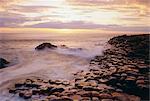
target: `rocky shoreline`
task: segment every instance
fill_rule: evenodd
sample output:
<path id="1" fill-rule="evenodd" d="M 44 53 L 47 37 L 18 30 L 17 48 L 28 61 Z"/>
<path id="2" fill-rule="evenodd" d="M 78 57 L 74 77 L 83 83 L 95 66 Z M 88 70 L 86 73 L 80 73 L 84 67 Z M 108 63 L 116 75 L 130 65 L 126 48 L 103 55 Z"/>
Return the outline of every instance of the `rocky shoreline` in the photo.
<path id="1" fill-rule="evenodd" d="M 5 59 L 4 58 L 0 58 L 0 69 L 2 69 L 6 67 L 7 67 L 7 65 L 11 62 L 9 62 Z"/>
<path id="2" fill-rule="evenodd" d="M 32 99 L 32 101 L 88 101 L 142 101 L 148 101 L 149 99 L 149 39 L 150 35 L 136 35 L 128 36 L 125 35 L 121 36 L 115 37 L 109 40 L 108 43 L 113 46 L 105 51 L 103 56 L 97 56 L 93 59 L 91 60 L 90 65 L 90 70 L 88 71 L 81 71 L 74 74 L 74 79 L 70 81 L 54 80 L 32 79 L 27 79 L 20 82 L 17 82 L 13 87 L 9 89 L 9 93 L 14 94 L 17 96 L 19 96 L 24 99 Z"/>

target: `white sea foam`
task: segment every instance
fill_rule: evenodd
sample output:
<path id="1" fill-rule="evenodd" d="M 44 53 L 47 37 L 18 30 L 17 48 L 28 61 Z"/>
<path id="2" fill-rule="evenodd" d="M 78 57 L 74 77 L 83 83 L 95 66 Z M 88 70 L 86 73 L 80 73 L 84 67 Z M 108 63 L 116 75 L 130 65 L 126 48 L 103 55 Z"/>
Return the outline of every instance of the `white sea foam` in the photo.
<path id="1" fill-rule="evenodd" d="M 85 58 L 91 58 L 97 55 L 102 55 L 102 51 L 103 52 L 105 48 L 102 46 L 98 46 L 100 47 L 95 47 L 94 49 L 90 49 L 76 48 L 57 48 L 56 52 L 63 54 L 77 56 Z"/>
<path id="2" fill-rule="evenodd" d="M 4 46 L 0 49 L 0 57 L 6 58 L 7 60 L 11 62 L 11 66 L 0 70 L 0 97 L 0 101 L 7 101 L 7 99 L 9 99 L 8 101 L 21 101 L 18 97 L 14 97 L 6 92 L 8 90 L 2 90 L 1 88 L 8 83 L 11 83 L 11 81 L 16 81 L 14 80 L 23 78 L 27 77 L 28 78 L 32 76 L 52 79 L 71 79 L 72 77 L 72 73 L 74 73 L 81 70 L 87 70 L 89 65 L 89 60 L 95 56 L 96 55 L 102 55 L 102 51 L 106 49 L 106 43 L 107 39 L 95 38 L 88 38 L 88 39 L 80 41 L 75 39 L 76 40 L 65 40 L 47 41 L 6 41 L 0 44 L 0 45 Z M 53 44 L 58 45 L 58 48 L 55 50 L 48 49 L 48 50 L 39 51 L 35 51 L 34 48 L 38 45 L 44 42 L 50 42 Z M 67 46 L 68 47 L 62 47 L 61 45 L 63 44 Z"/>

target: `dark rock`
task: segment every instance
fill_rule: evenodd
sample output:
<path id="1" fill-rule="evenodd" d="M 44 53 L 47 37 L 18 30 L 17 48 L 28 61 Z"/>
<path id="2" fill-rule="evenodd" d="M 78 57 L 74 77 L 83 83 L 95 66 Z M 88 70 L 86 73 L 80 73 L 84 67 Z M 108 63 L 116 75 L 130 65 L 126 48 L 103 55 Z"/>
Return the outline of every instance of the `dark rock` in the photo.
<path id="1" fill-rule="evenodd" d="M 66 89 L 62 88 L 52 88 L 50 92 L 51 94 L 55 92 L 59 92 L 60 93 L 64 91 Z"/>
<path id="2" fill-rule="evenodd" d="M 124 91 L 120 89 L 116 89 L 116 92 L 122 92 Z"/>
<path id="3" fill-rule="evenodd" d="M 92 96 L 91 92 L 86 92 L 85 91 L 77 93 L 83 97 L 92 97 Z"/>
<path id="4" fill-rule="evenodd" d="M 20 97 L 23 97 L 25 93 L 25 91 L 20 91 L 19 94 Z"/>
<path id="5" fill-rule="evenodd" d="M 8 61 L 2 58 L 0 58 L 0 69 L 7 67 L 7 65 L 10 63 Z"/>
<path id="6" fill-rule="evenodd" d="M 114 90 L 114 88 L 105 84 L 99 84 L 97 88 L 99 91 L 104 91 L 105 89 L 110 90 L 112 90 L 110 91 Z"/>
<path id="7" fill-rule="evenodd" d="M 50 43 L 43 43 L 41 44 L 34 49 L 38 50 L 42 50 L 46 48 L 53 49 L 57 48 L 57 46 L 53 45 Z"/>
<path id="8" fill-rule="evenodd" d="M 108 79 L 99 79 L 99 83 L 105 83 L 109 81 Z"/>
<path id="9" fill-rule="evenodd" d="M 10 93 L 16 94 L 16 89 L 10 89 L 9 92 Z"/>
<path id="10" fill-rule="evenodd" d="M 116 73 L 112 76 L 119 77 L 121 77 L 121 75 Z"/>
<path id="11" fill-rule="evenodd" d="M 87 84 L 88 82 L 90 86 L 95 87 L 97 86 L 98 82 L 97 80 L 88 80 Z"/>
<path id="12" fill-rule="evenodd" d="M 33 83 L 34 81 L 30 79 L 26 79 L 26 81 L 24 82 L 29 83 Z"/>
<path id="13" fill-rule="evenodd" d="M 60 99 L 56 97 L 57 98 L 52 98 L 48 101 L 62 101 Z"/>
<path id="14" fill-rule="evenodd" d="M 99 93 L 99 97 L 102 99 L 112 99 L 112 96 L 109 94 L 105 93 L 101 93 L 100 95 Z"/>
<path id="15" fill-rule="evenodd" d="M 32 94 L 34 95 L 39 94 L 42 92 L 38 89 L 36 90 L 32 90 Z"/>
<path id="16" fill-rule="evenodd" d="M 49 83 L 52 84 L 56 84 L 54 81 L 50 80 L 49 79 Z"/>
<path id="17" fill-rule="evenodd" d="M 134 77 L 138 76 L 138 73 L 132 70 L 128 71 L 125 73 L 129 76 L 136 76 Z"/>
<path id="18" fill-rule="evenodd" d="M 70 97 L 64 96 L 63 95 L 60 99 L 60 101 L 73 101 Z"/>
<path id="19" fill-rule="evenodd" d="M 114 92 L 116 93 L 112 93 L 112 95 L 116 100 L 123 101 L 130 101 L 129 98 L 127 98 L 124 94 L 118 93 Z"/>
<path id="20" fill-rule="evenodd" d="M 100 101 L 98 97 L 92 97 L 92 101 Z"/>
<path id="21" fill-rule="evenodd" d="M 24 83 L 17 83 L 16 85 L 15 83 L 15 88 L 16 88 L 24 86 Z"/>
<path id="22" fill-rule="evenodd" d="M 92 91 L 91 94 L 92 97 L 99 97 L 99 92 L 97 91 Z"/>
<path id="23" fill-rule="evenodd" d="M 100 101 L 115 101 L 112 99 L 103 99 Z"/>
<path id="24" fill-rule="evenodd" d="M 125 79 L 128 86 L 130 87 L 135 86 L 135 84 L 136 80 L 135 82 L 136 78 L 134 77 L 130 76 Z"/>
<path id="25" fill-rule="evenodd" d="M 84 88 L 83 86 L 83 90 L 88 91 L 97 91 L 99 90 L 91 86 L 85 86 Z"/>
<path id="26" fill-rule="evenodd" d="M 90 84 L 87 82 L 80 81 L 82 82 L 75 83 L 75 87 L 79 88 L 77 89 L 81 89 L 85 86 L 88 86 Z"/>
<path id="27" fill-rule="evenodd" d="M 61 83 L 66 86 L 67 86 L 71 84 L 67 81 L 65 81 Z"/>
<path id="28" fill-rule="evenodd" d="M 25 84 L 26 87 L 38 88 L 42 85 L 35 84 Z"/>
<path id="29" fill-rule="evenodd" d="M 62 48 L 69 48 L 65 45 L 61 45 Z"/>
<path id="30" fill-rule="evenodd" d="M 126 73 L 122 73 L 121 75 L 122 77 L 126 77 L 128 75 Z"/>
<path id="31" fill-rule="evenodd" d="M 91 98 L 89 97 L 82 97 L 81 101 L 91 101 Z"/>
<path id="32" fill-rule="evenodd" d="M 15 91 L 22 91 L 29 90 L 29 88 L 24 87 L 20 87 L 15 89 L 17 90 Z"/>
<path id="33" fill-rule="evenodd" d="M 106 84 L 111 85 L 116 85 L 116 84 L 118 81 L 119 80 L 115 77 L 110 77 L 109 81 L 106 82 Z"/>
<path id="34" fill-rule="evenodd" d="M 40 90 L 40 94 L 47 95 L 51 94 L 52 92 L 52 88 L 54 87 L 46 87 L 48 88 L 44 88 Z"/>
<path id="35" fill-rule="evenodd" d="M 75 84 L 75 87 L 79 89 L 82 89 L 83 86 L 79 85 L 80 84 Z"/>
<path id="36" fill-rule="evenodd" d="M 64 83 L 58 80 L 56 80 L 55 83 L 57 85 L 63 84 Z"/>
<path id="37" fill-rule="evenodd" d="M 127 55 L 128 57 L 133 58 L 140 58 L 148 60 L 149 56 L 148 53 L 149 55 L 149 39 L 150 35 L 148 34 L 145 34 L 141 35 L 133 35 L 129 36 L 125 35 L 115 37 L 109 40 L 108 43 L 117 47 L 122 47 L 127 50 L 128 48 Z"/>
<path id="38" fill-rule="evenodd" d="M 137 80 L 144 80 L 146 78 L 143 76 L 139 76 L 138 75 Z"/>
<path id="39" fill-rule="evenodd" d="M 146 73 L 150 72 L 149 71 L 149 67 L 144 67 L 146 68 L 139 68 L 139 72 L 143 74 Z"/>
<path id="40" fill-rule="evenodd" d="M 145 81 L 143 80 L 138 80 L 137 79 L 136 84 L 145 84 Z"/>
<path id="41" fill-rule="evenodd" d="M 140 98 L 135 96 L 129 95 L 123 93 L 119 93 L 115 92 L 113 93 L 112 94 L 113 98 L 114 96 L 115 101 L 117 100 L 118 101 L 140 101 Z"/>
<path id="42" fill-rule="evenodd" d="M 25 99 L 30 99 L 32 97 L 32 93 L 28 93 L 30 92 L 26 93 L 25 93 L 23 97 Z"/>

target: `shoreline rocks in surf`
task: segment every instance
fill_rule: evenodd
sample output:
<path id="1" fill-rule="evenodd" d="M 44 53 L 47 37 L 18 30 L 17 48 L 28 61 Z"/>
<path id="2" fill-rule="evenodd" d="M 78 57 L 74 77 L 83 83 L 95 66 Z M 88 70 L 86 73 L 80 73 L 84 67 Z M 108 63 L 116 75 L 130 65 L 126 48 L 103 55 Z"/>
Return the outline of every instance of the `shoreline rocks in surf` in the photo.
<path id="1" fill-rule="evenodd" d="M 104 101 L 107 99 L 107 100 L 112 101 L 119 99 L 121 100 L 119 101 L 127 101 L 123 99 L 126 99 L 132 101 L 132 99 L 138 99 L 135 101 L 139 101 L 140 99 L 140 98 L 133 95 L 129 95 L 122 92 L 119 92 L 115 91 L 115 89 L 110 86 L 106 86 L 108 85 L 101 83 L 102 84 L 95 83 L 96 79 L 85 78 L 83 79 L 75 78 L 75 79 L 71 81 L 53 80 L 31 79 L 26 79 L 24 82 L 16 83 L 14 87 L 9 90 L 9 93 L 16 94 L 18 94 L 20 98 L 27 99 L 37 100 L 46 99 L 42 101 L 75 101 L 73 100 L 82 101 Z M 90 72 L 85 72 L 82 71 L 77 73 L 77 74 L 84 75 L 80 77 L 86 76 L 85 75 L 85 74 L 89 74 L 90 76 Z"/>
<path id="2" fill-rule="evenodd" d="M 49 49 L 53 49 L 57 48 L 57 46 L 50 43 L 43 43 L 39 45 L 34 49 L 37 50 L 43 50 L 47 48 Z"/>
<path id="3" fill-rule="evenodd" d="M 32 79 L 28 79 L 23 82 L 19 83 L 16 83 L 14 87 L 9 90 L 9 92 L 17 95 L 18 93 L 20 97 L 21 97 L 25 99 L 33 99 L 40 100 L 42 95 L 42 99 L 50 101 L 72 101 L 76 100 L 83 101 L 132 101 L 149 100 L 149 59 L 146 57 L 142 57 L 150 54 L 146 52 L 148 47 L 146 47 L 149 43 L 148 39 L 150 35 L 136 35 L 128 36 L 124 35 L 126 36 L 121 36 L 113 38 L 108 41 L 108 43 L 115 47 L 113 47 L 104 51 L 104 56 L 97 56 L 93 59 L 92 59 L 90 63 L 90 68 L 92 68 L 88 71 L 81 71 L 74 74 L 74 79 L 70 81 L 52 80 Z M 137 48 L 142 48 L 143 46 L 145 50 L 144 51 L 144 52 Z M 134 55 L 127 55 L 132 53 L 132 51 Z M 136 49 L 140 51 L 135 51 Z M 141 54 L 139 55 L 137 57 L 137 54 Z M 138 42 L 133 42 L 136 41 Z"/>
<path id="4" fill-rule="evenodd" d="M 149 51 L 149 41 L 150 35 L 145 35 L 147 34 L 143 35 L 134 35 L 128 36 L 126 35 L 115 37 L 109 40 L 108 43 L 115 47 L 112 47 L 112 48 L 105 51 L 104 52 L 104 56 L 96 56 L 95 59 L 91 60 L 91 67 L 95 67 L 95 65 L 99 67 L 100 69 L 104 68 L 104 69 L 108 68 L 108 70 L 111 70 L 112 67 L 114 70 L 110 76 L 107 75 L 108 77 L 109 78 L 107 83 L 106 84 L 115 88 L 116 88 L 125 93 L 138 96 L 143 100 L 149 100 L 149 57 L 148 59 L 149 54 L 148 49 Z"/>
<path id="5" fill-rule="evenodd" d="M 4 58 L 0 58 L 0 69 L 7 67 L 7 65 L 11 62 L 9 62 L 5 59 Z"/>
<path id="6" fill-rule="evenodd" d="M 108 43 L 114 46 L 119 48 L 120 49 L 121 49 L 127 53 L 127 57 L 134 58 L 138 58 L 146 60 L 150 59 L 149 58 L 149 44 L 150 36 L 149 34 L 146 34 L 142 35 L 132 35 L 130 36 L 124 35 L 116 37 L 114 37 L 108 41 Z"/>

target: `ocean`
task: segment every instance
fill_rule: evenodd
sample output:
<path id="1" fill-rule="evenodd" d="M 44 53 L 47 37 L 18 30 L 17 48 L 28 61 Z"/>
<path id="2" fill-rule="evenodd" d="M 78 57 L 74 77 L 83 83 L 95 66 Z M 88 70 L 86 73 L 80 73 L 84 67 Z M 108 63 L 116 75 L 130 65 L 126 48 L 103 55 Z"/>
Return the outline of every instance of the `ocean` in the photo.
<path id="1" fill-rule="evenodd" d="M 25 78 L 38 77 L 44 79 L 56 79 L 71 80 L 73 77 L 73 73 L 75 73 L 78 71 L 84 70 L 88 70 L 90 60 L 96 56 L 97 55 L 102 55 L 104 50 L 108 48 L 109 46 L 107 43 L 110 37 L 107 37 L 87 35 L 88 36 L 68 37 L 66 36 L 62 37 L 58 36 L 47 39 L 32 39 L 2 40 L 0 42 L 0 57 L 4 58 L 10 62 L 9 67 L 2 69 L 0 69 L 0 101 L 19 101 L 24 100 L 12 95 L 9 94 L 7 89 L 12 84 L 17 81 Z M 50 43 L 58 46 L 58 48 L 53 50 L 51 49 L 47 49 L 40 51 L 35 50 L 35 47 L 44 42 L 48 42 Z"/>

